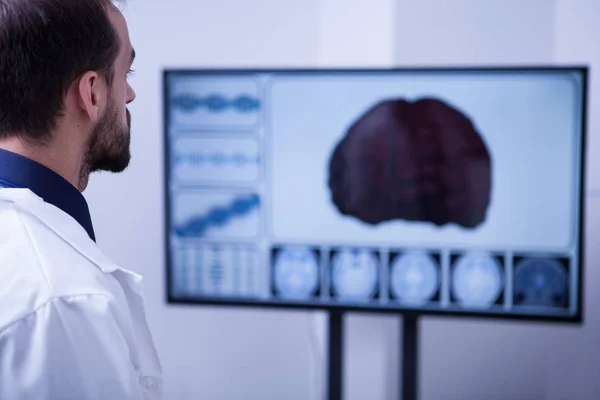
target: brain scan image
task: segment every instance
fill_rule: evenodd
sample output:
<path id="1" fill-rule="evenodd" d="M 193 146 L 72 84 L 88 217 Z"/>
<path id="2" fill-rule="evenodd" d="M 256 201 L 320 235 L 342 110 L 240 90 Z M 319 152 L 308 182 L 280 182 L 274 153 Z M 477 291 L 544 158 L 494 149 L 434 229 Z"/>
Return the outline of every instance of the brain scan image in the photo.
<path id="1" fill-rule="evenodd" d="M 345 248 L 334 253 L 331 260 L 332 282 L 333 291 L 336 297 L 344 300 L 367 301 L 373 298 L 377 291 L 377 285 L 379 281 L 379 259 L 373 251 L 365 249 L 353 249 Z"/>
<path id="2" fill-rule="evenodd" d="M 515 263 L 514 282 L 514 304 L 520 306 L 555 307 L 568 307 L 568 275 L 565 266 L 559 261 L 555 259 L 539 258 L 526 258 Z"/>
<path id="3" fill-rule="evenodd" d="M 459 257 L 453 265 L 452 278 L 452 294 L 461 306 L 475 308 L 486 308 L 492 306 L 498 299 L 504 287 L 503 269 L 498 259 L 488 254 L 470 254 Z"/>
<path id="4" fill-rule="evenodd" d="M 392 295 L 403 303 L 414 305 L 422 305 L 430 301 L 434 297 L 438 290 L 440 285 L 439 266 L 436 260 L 430 255 L 424 252 L 414 252 L 410 253 L 401 254 L 394 258 L 390 265 L 391 272 L 390 277 Z"/>
<path id="5" fill-rule="evenodd" d="M 288 299 L 299 300 L 304 300 L 313 296 L 317 291 L 319 283 L 319 260 L 316 254 L 311 248 L 302 246 L 289 246 L 282 249 L 276 253 L 273 265 L 274 274 L 273 281 L 276 290 L 280 297 Z"/>
<path id="6" fill-rule="evenodd" d="M 329 162 L 329 185 L 332 202 L 341 214 L 353 217 L 367 224 L 373 225 L 392 220 L 427 222 L 440 226 L 448 224 L 456 224 L 468 229 L 475 229 L 485 221 L 491 195 L 492 184 L 491 179 L 492 163 L 488 149 L 469 116 L 441 100 L 430 98 L 423 98 L 415 101 L 400 99 L 383 100 L 369 109 L 352 124 L 334 149 Z"/>

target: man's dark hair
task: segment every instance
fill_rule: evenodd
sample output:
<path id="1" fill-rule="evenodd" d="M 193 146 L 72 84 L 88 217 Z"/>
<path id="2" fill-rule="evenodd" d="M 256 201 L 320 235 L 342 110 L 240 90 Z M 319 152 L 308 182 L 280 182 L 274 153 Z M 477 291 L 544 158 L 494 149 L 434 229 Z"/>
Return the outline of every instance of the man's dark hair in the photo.
<path id="1" fill-rule="evenodd" d="M 48 138 L 63 110 L 65 95 L 74 80 L 87 71 L 96 71 L 111 84 L 114 64 L 120 48 L 119 36 L 111 23 L 107 11 L 108 7 L 114 7 L 111 0 L 0 0 L 0 139 L 16 134 L 26 139 L 43 141 Z"/>

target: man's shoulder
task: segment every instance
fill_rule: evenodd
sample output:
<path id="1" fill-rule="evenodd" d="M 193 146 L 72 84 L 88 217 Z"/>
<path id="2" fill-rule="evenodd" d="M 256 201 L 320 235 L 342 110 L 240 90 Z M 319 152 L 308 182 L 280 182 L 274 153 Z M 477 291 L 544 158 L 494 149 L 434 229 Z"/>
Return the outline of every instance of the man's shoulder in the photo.
<path id="1" fill-rule="evenodd" d="M 110 274 L 104 274 L 100 269 L 67 243 L 58 235 L 38 220 L 14 207 L 3 205 L 0 209 L 0 304 L 0 329 L 21 319 L 32 315 L 39 309 L 52 301 L 78 298 L 84 301 L 88 297 L 93 300 L 90 296 L 110 298 L 118 287 Z"/>

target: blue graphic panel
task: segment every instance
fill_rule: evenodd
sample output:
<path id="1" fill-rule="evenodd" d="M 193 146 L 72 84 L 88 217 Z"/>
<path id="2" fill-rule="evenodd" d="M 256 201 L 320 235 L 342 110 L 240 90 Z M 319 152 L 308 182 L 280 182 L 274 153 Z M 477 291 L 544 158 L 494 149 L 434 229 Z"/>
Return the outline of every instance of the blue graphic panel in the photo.
<path id="1" fill-rule="evenodd" d="M 257 296 L 259 294 L 258 279 L 257 275 L 260 274 L 258 253 L 254 246 L 229 244 L 206 244 L 191 246 L 183 246 L 176 248 L 174 256 L 175 260 L 174 267 L 174 292 L 187 296 L 204 296 L 237 297 Z"/>
<path id="2" fill-rule="evenodd" d="M 262 161 L 260 155 L 252 155 L 241 153 L 212 152 L 214 153 L 200 153 L 189 155 L 178 154 L 174 158 L 175 165 L 186 164 L 192 165 L 196 168 L 200 168 L 208 166 L 219 167 L 227 167 L 231 166 L 236 167 L 243 167 L 253 165 L 260 165 L 261 161 Z"/>
<path id="3" fill-rule="evenodd" d="M 172 101 L 173 108 L 186 112 L 194 112 L 201 108 L 204 108 L 211 112 L 218 113 L 228 109 L 232 109 L 244 113 L 251 112 L 260 109 L 260 101 L 256 98 L 246 95 L 241 95 L 232 99 L 227 98 L 219 94 L 211 94 L 206 97 L 201 97 L 192 93 L 182 93 L 174 97 Z"/>
<path id="4" fill-rule="evenodd" d="M 256 237 L 259 233 L 259 211 L 261 202 L 259 195 L 255 193 L 237 194 L 223 193 L 208 191 L 195 191 L 181 194 L 176 198 L 175 208 L 176 221 L 173 233 L 182 238 L 219 238 Z"/>
<path id="5" fill-rule="evenodd" d="M 258 127 L 263 106 L 258 81 L 250 76 L 224 77 L 211 77 L 177 76 L 171 78 L 171 92 L 168 99 L 170 107 L 170 124 L 173 129 L 194 130 L 217 129 L 221 130 L 226 129 L 229 133 L 234 133 L 244 129 L 254 129 Z"/>
<path id="6" fill-rule="evenodd" d="M 259 182 L 263 175 L 263 157 L 258 139 L 249 138 L 213 137 L 191 137 L 185 136 L 174 139 L 172 153 L 172 178 L 175 183 L 190 185 L 201 185 L 206 184 L 223 186 L 235 183 L 245 183 L 250 184 Z"/>

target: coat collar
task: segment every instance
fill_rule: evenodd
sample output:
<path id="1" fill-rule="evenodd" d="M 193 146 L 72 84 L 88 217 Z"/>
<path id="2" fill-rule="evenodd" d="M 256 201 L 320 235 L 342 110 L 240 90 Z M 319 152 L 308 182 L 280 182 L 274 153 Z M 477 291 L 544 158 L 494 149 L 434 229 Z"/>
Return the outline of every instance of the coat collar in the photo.
<path id="1" fill-rule="evenodd" d="M 84 228 L 91 239 L 96 240 L 87 202 L 80 191 L 60 175 L 40 163 L 15 153 L 0 148 L 0 186 L 14 188 L 27 188 L 45 201 L 59 208 L 72 217 Z"/>
<path id="2" fill-rule="evenodd" d="M 142 277 L 132 272 L 125 270 L 119 267 L 107 257 L 103 254 L 95 242 L 88 236 L 86 231 L 76 220 L 57 207 L 45 201 L 29 189 L 9 188 L 0 189 L 0 201 L 6 201 L 11 203 L 17 208 L 37 218 L 45 225 L 72 247 L 91 262 L 99 267 L 105 273 L 111 273 L 119 269 L 134 278 L 134 280 L 140 281 Z"/>
<path id="3" fill-rule="evenodd" d="M 74 219 L 60 209 L 48 203 L 28 189 L 5 188 L 0 190 L 0 202 L 9 202 L 20 211 L 33 216 L 62 239 L 70 246 L 106 274 L 112 274 L 121 285 L 127 298 L 134 307 L 131 315 L 137 335 L 137 339 L 145 350 L 139 353 L 142 365 L 140 384 L 147 393 L 145 398 L 149 398 L 160 393 L 162 368 L 147 322 L 142 286 L 141 287 L 142 276 L 131 271 L 119 267 L 101 252 L 98 246 L 86 233 L 85 229 Z"/>

